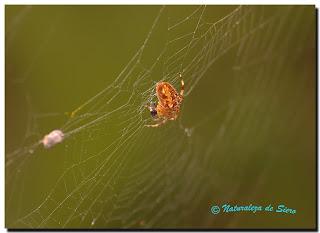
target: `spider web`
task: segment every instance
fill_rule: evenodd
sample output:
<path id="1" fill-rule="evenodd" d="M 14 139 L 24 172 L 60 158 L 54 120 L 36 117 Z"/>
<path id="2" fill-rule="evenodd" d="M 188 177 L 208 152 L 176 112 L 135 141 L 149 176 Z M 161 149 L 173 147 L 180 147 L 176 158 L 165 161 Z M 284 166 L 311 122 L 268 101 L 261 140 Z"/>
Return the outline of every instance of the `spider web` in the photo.
<path id="1" fill-rule="evenodd" d="M 240 194 L 255 198 L 255 193 L 246 193 L 242 186 L 248 183 L 253 191 L 265 185 L 267 173 L 275 156 L 266 159 L 264 150 L 289 128 L 289 133 L 295 134 L 303 128 L 304 111 L 311 111 L 309 105 L 294 113 L 293 120 L 284 126 L 278 122 L 285 122 L 287 115 L 280 110 L 286 105 L 290 114 L 299 102 L 303 106 L 304 91 L 298 92 L 298 87 L 308 89 L 311 84 L 301 77 L 310 66 L 303 63 L 300 73 L 294 73 L 292 68 L 299 64 L 312 34 L 312 7 L 231 6 L 217 14 L 219 6 L 191 6 L 183 8 L 176 6 L 157 7 L 148 31 L 139 47 L 118 75 L 102 90 L 85 101 L 69 113 L 66 120 L 50 129 L 42 128 L 41 123 L 64 114 L 55 112 L 37 113 L 33 99 L 27 94 L 26 132 L 22 144 L 16 146 L 16 150 L 6 153 L 6 227 L 11 228 L 95 228 L 118 227 L 124 228 L 141 227 L 187 227 L 234 226 L 236 218 L 224 219 L 221 224 L 208 212 L 213 199 L 220 202 L 237 198 Z M 156 101 L 154 88 L 157 81 L 167 81 L 179 88 L 179 73 L 181 73 L 186 84 L 184 100 L 179 118 L 159 128 L 151 129 L 144 126 L 153 122 L 144 105 Z M 6 27 L 6 47 L 9 51 L 22 19 L 32 13 L 34 7 L 26 6 Z M 62 130 L 65 135 L 64 141 L 50 150 L 44 150 L 38 141 L 55 127 Z M 50 44 L 49 39 L 55 32 L 55 23 L 64 18 L 59 14 L 48 27 L 43 40 L 39 45 L 39 53 Z M 28 83 L 28 71 L 36 68 L 38 53 L 27 66 L 24 76 L 13 81 L 20 83 Z M 266 163 L 263 168 L 250 173 L 243 173 L 243 169 L 262 160 Z M 284 93 L 291 93 L 292 88 L 294 94 L 289 104 Z M 294 88 L 289 77 L 297 77 Z M 296 142 L 297 138 L 287 138 L 287 143 Z M 42 182 L 32 177 L 46 177 Z M 253 173 L 255 177 L 254 182 L 248 182 Z M 205 85 L 213 86 L 209 92 Z M 240 176 L 243 181 L 234 183 Z M 279 146 L 280 150 L 285 150 L 286 146 Z M 280 111 L 280 116 L 273 112 Z M 270 154 L 277 154 L 269 149 Z"/>

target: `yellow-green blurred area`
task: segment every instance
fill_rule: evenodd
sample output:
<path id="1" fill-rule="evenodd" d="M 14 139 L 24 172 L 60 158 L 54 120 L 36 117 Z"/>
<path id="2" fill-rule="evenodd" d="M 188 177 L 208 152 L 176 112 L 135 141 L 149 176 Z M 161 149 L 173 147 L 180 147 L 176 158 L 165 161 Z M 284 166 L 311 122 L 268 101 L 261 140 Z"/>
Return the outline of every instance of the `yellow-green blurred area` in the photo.
<path id="1" fill-rule="evenodd" d="M 5 98 L 6 126 L 5 133 L 6 169 L 5 218 L 6 228 L 227 228 L 231 229 L 250 228 L 285 228 L 314 229 L 316 222 L 316 66 L 315 26 L 316 12 L 314 6 L 73 6 L 30 6 L 6 5 L 5 10 Z M 179 92 L 180 88 L 179 72 L 185 83 L 185 94 L 178 119 L 156 128 L 144 127 L 154 122 L 146 105 L 156 101 L 155 84 L 160 81 L 170 82 Z M 275 210 L 281 204 L 295 210 L 296 214 L 260 211 L 223 212 L 223 204 L 242 206 L 273 206 Z M 61 129 L 65 140 L 46 150 L 40 140 L 54 129 Z M 220 206 L 220 214 L 211 214 L 211 206 Z"/>

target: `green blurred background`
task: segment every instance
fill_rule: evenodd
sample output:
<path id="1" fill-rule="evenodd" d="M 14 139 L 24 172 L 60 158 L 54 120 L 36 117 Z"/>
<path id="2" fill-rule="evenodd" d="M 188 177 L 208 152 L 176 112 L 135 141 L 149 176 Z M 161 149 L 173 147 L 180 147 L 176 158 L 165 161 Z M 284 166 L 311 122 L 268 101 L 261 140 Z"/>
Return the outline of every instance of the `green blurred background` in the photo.
<path id="1" fill-rule="evenodd" d="M 160 6 L 10 6 L 5 7 L 5 43 L 6 181 L 6 228 L 243 228 L 314 228 L 316 223 L 316 137 L 315 10 L 314 6 L 249 6 L 237 13 L 238 6 L 208 6 L 203 10 L 197 6 L 168 6 L 159 14 Z M 183 70 L 187 93 L 179 120 L 155 129 L 142 127 L 151 120 L 149 114 L 142 106 L 151 99 L 154 84 L 161 79 L 166 79 L 178 87 L 177 72 Z M 193 69 L 194 59 L 203 45 L 192 42 L 184 61 L 176 59 L 171 68 L 166 62 L 177 50 L 185 45 L 182 39 L 170 46 L 154 70 L 150 68 L 168 41 L 174 40 L 194 31 L 196 39 L 210 23 L 218 22 L 212 36 L 205 40 L 214 42 L 199 55 L 211 50 L 212 56 L 202 60 L 203 67 Z M 39 148 L 30 152 L 30 145 L 52 130 L 63 126 L 67 122 L 68 132 L 77 129 L 107 112 L 111 112 L 121 106 L 125 108 L 92 126 L 71 134 L 63 143 L 49 150 Z M 221 213 L 217 215 L 210 213 L 211 205 L 283 205 L 296 210 L 297 214 L 261 213 Z M 141 59 L 128 77 L 116 78 L 141 46 L 149 33 L 152 32 Z M 104 93 L 83 109 L 75 119 L 70 119 L 70 113 L 105 88 Z M 151 27 L 158 14 L 160 18 L 152 31 Z M 118 97 L 110 104 L 104 104 L 114 96 Z M 180 22 L 172 31 L 167 28 Z M 203 12 L 202 21 L 197 20 Z"/>

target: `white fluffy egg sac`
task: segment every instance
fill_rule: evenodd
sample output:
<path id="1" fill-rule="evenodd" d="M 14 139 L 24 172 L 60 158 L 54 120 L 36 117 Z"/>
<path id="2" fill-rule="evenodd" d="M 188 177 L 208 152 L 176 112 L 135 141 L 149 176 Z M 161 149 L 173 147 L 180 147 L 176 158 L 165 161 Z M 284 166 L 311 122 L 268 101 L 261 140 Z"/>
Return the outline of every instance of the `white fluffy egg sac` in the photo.
<path id="1" fill-rule="evenodd" d="M 64 137 L 64 133 L 60 130 L 54 130 L 48 134 L 43 138 L 42 142 L 44 146 L 44 148 L 48 149 L 57 144 L 63 141 Z"/>

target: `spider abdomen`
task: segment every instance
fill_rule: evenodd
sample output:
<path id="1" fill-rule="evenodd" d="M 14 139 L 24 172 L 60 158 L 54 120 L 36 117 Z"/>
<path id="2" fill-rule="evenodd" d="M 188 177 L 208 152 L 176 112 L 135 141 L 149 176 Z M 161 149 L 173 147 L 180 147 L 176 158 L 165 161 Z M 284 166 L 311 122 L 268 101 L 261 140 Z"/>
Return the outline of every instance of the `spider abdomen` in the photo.
<path id="1" fill-rule="evenodd" d="M 182 97 L 169 82 L 159 82 L 156 87 L 156 91 L 158 99 L 157 112 L 159 117 L 160 117 L 173 120 L 177 118 L 180 109 L 180 105 L 182 101 Z"/>
<path id="2" fill-rule="evenodd" d="M 182 97 L 180 95 L 170 83 L 166 82 L 159 82 L 156 87 L 157 99 L 158 97 L 159 102 L 163 107 L 168 108 L 173 108 L 177 106 L 179 106 L 182 101 Z"/>
<path id="3" fill-rule="evenodd" d="M 179 75 L 181 79 L 181 87 L 180 92 L 179 94 L 176 90 L 170 83 L 166 82 L 158 82 L 156 85 L 156 93 L 158 100 L 158 101 L 157 105 L 153 104 L 149 105 L 146 105 L 150 112 L 152 117 L 158 122 L 156 124 L 148 125 L 145 126 L 149 127 L 157 127 L 163 124 L 167 121 L 169 120 L 173 120 L 177 119 L 178 116 L 180 111 L 180 106 L 183 100 L 184 86 L 184 80 L 183 82 L 181 72 Z"/>

